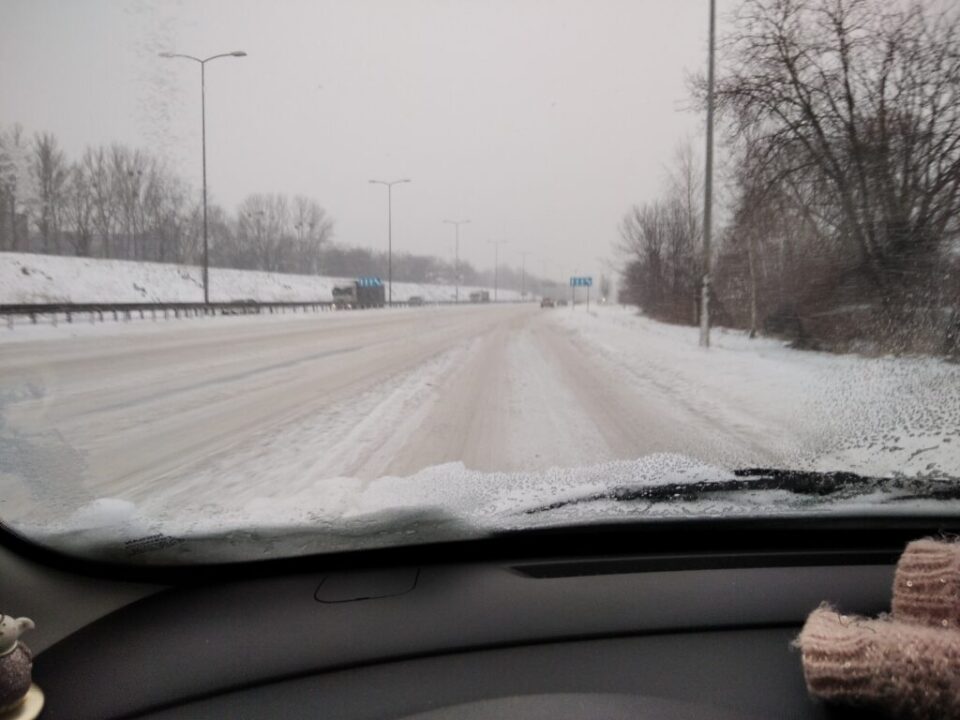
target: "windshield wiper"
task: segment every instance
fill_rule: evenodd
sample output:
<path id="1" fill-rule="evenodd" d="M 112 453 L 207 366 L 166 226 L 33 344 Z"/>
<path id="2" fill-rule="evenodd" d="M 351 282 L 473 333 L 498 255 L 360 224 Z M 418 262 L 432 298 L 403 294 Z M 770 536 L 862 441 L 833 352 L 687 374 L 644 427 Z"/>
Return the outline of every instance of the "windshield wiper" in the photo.
<path id="1" fill-rule="evenodd" d="M 876 492 L 888 495 L 890 500 L 932 499 L 937 500 L 960 500 L 960 480 L 893 477 L 871 477 L 849 472 L 824 472 L 755 468 L 733 470 L 734 479 L 710 480 L 629 486 L 616 486 L 606 490 L 556 502 L 525 510 L 524 514 L 536 514 L 574 505 L 604 501 L 628 502 L 677 503 L 746 492 L 767 491 L 784 491 L 799 496 L 824 499 L 850 498 Z"/>

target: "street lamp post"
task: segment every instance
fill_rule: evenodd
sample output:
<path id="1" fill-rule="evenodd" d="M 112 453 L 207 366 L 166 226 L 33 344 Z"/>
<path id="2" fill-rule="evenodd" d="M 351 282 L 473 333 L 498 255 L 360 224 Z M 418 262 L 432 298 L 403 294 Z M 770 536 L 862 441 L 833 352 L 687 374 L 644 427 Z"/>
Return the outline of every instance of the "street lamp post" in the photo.
<path id="1" fill-rule="evenodd" d="M 526 294 L 525 285 L 525 269 L 526 257 L 531 254 L 530 251 L 519 251 L 518 253 L 522 259 L 522 265 L 521 288 L 521 298 L 525 299 Z"/>
<path id="2" fill-rule="evenodd" d="M 443 222 L 447 224 L 451 224 L 455 226 L 455 281 L 456 285 L 455 294 L 455 302 L 459 304 L 459 285 L 460 279 L 459 256 L 459 227 L 463 224 L 469 224 L 471 220 L 468 219 L 464 220 L 444 220 Z"/>
<path id="3" fill-rule="evenodd" d="M 205 132 L 205 66 L 207 62 L 224 57 L 244 57 L 248 54 L 244 51 L 233 51 L 233 52 L 218 54 L 202 59 L 190 55 L 166 52 L 159 53 L 160 57 L 167 58 L 181 58 L 190 60 L 199 63 L 201 70 L 201 104 L 202 126 L 202 158 L 203 212 L 203 277 L 204 303 L 209 305 L 209 253 L 207 207 L 207 178 Z"/>
<path id="4" fill-rule="evenodd" d="M 380 184 L 386 186 L 388 191 L 388 306 L 392 307 L 392 186 L 396 184 L 412 182 L 409 178 L 405 178 L 397 180 L 391 181 L 372 180 L 368 181 L 372 184 Z"/>
<path id="5" fill-rule="evenodd" d="M 498 275 L 499 265 L 498 256 L 499 246 L 502 244 L 506 244 L 509 242 L 505 240 L 490 240 L 488 244 L 493 244 L 495 248 L 494 280 L 494 302 L 498 302 Z"/>

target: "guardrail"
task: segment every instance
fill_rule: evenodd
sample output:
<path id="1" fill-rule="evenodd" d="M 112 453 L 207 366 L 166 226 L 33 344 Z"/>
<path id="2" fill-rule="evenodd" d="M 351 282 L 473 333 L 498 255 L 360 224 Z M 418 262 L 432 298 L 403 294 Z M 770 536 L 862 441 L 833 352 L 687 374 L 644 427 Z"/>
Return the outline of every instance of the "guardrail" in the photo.
<path id="1" fill-rule="evenodd" d="M 130 320 L 136 316 L 142 319 L 174 318 L 219 315 L 254 314 L 285 312 L 289 310 L 307 312 L 333 309 L 333 303 L 328 301 L 312 301 L 308 302 L 242 302 L 186 303 L 182 302 L 164 303 L 56 303 L 34 304 L 10 304 L 0 305 L 0 316 L 6 317 L 8 327 L 12 327 L 17 316 L 27 318 L 35 325 L 40 317 L 50 317 L 55 325 L 61 315 L 67 324 L 86 316 L 90 322 L 103 321 L 111 318 L 115 321 Z"/>
<path id="2" fill-rule="evenodd" d="M 14 329 L 16 317 L 23 318 L 36 325 L 39 318 L 50 317 L 52 325 L 58 325 L 61 315 L 65 323 L 86 319 L 91 323 L 108 321 L 128 321 L 132 319 L 161 319 L 197 317 L 219 315 L 234 315 L 321 312 L 339 310 L 332 301 L 233 301 L 212 303 L 192 302 L 134 303 L 55 303 L 33 304 L 0 304 L 0 317 L 5 317 L 7 328 Z M 405 307 L 460 304 L 489 304 L 451 301 L 427 301 L 411 304 L 406 301 L 393 301 L 393 307 Z M 501 300 L 498 304 L 522 302 L 518 300 Z"/>

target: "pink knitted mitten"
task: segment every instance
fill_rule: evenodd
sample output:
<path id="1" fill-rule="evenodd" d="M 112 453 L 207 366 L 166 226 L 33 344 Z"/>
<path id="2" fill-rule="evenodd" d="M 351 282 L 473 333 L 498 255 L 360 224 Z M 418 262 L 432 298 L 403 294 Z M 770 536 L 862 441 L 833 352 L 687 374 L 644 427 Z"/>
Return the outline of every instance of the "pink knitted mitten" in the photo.
<path id="1" fill-rule="evenodd" d="M 920 624 L 955 629 L 960 628 L 960 543 L 925 539 L 909 543 L 898 563 L 894 583 L 892 607 L 894 617 L 898 620 Z"/>
<path id="2" fill-rule="evenodd" d="M 810 615 L 797 641 L 801 649 L 806 682 L 810 693 L 827 701 L 842 702 L 886 709 L 897 717 L 912 718 L 919 720 L 960 717 L 960 633 L 889 620 L 874 620 L 842 615 L 827 606 L 822 606 Z"/>
<path id="3" fill-rule="evenodd" d="M 937 718 L 960 718 L 960 543 L 930 540 L 921 540 L 910 543 L 898 563 L 894 584 L 892 617 L 875 620 L 843 615 L 824 604 L 810 615 L 796 643 L 801 649 L 805 677 L 810 694 L 825 700 L 859 705 L 885 710 L 897 717 L 925 720 Z"/>

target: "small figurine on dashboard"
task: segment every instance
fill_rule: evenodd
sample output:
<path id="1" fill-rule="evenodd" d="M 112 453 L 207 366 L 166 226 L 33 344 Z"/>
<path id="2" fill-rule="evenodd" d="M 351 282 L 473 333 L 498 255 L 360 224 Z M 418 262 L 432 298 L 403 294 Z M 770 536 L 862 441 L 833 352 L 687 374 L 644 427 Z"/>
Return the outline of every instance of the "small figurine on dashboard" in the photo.
<path id="1" fill-rule="evenodd" d="M 42 695 L 38 688 L 32 687 L 31 673 L 32 669 L 32 654 L 27 646 L 20 641 L 20 636 L 26 631 L 34 628 L 34 623 L 27 617 L 16 618 L 0 613 L 0 720 L 35 717 L 42 705 Z M 36 696 L 31 699 L 28 695 Z"/>

